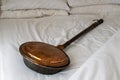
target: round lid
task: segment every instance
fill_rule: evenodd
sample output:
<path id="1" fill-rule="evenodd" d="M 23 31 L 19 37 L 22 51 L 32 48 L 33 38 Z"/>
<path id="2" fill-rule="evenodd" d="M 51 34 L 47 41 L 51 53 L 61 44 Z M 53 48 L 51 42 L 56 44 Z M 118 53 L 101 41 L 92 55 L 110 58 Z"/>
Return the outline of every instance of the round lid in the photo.
<path id="1" fill-rule="evenodd" d="M 69 60 L 68 56 L 64 53 L 65 52 L 61 50 L 56 47 L 45 43 L 39 42 L 27 42 L 23 44 L 20 46 L 20 51 L 24 58 L 30 61 L 32 61 L 32 63 L 36 63 L 34 64 L 50 67 L 61 67 L 66 65 L 69 64 Z"/>

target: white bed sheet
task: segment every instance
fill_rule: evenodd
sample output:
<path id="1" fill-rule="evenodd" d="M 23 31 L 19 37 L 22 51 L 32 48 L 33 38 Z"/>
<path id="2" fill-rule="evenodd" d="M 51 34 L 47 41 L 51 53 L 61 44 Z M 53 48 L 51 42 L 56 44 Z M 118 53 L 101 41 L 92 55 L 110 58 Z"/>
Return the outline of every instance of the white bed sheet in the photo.
<path id="1" fill-rule="evenodd" d="M 13 18 L 11 19 L 16 19 L 19 18 L 17 19 L 23 18 L 21 19 L 26 18 L 24 19 L 29 18 L 33 18 L 38 17 L 36 18 L 40 17 L 49 16 L 62 15 L 68 15 L 67 11 L 63 10 L 55 10 L 41 9 L 34 9 L 32 10 L 19 10 L 9 11 L 11 10 L 7 11 L 2 11 L 1 14 L 0 18 L 2 19 L 6 19 L 4 18 L 8 19 L 11 18 L 9 19 Z"/>
<path id="2" fill-rule="evenodd" d="M 96 14 L 104 17 L 105 16 L 106 17 L 115 16 L 113 15 L 118 16 L 120 15 L 120 5 L 104 4 L 102 5 L 94 5 L 81 7 L 77 7 L 71 8 L 70 13 L 71 14 Z"/>
<path id="3" fill-rule="evenodd" d="M 74 75 L 71 76 L 69 80 L 119 80 L 120 78 L 120 53 L 119 55 L 120 51 L 119 49 L 120 45 L 120 31 L 118 31 L 108 42 L 95 53 L 77 70 Z"/>
<path id="4" fill-rule="evenodd" d="M 68 0 L 68 4 L 72 7 L 86 6 L 98 5 L 103 4 L 120 4 L 120 0 L 91 0 L 93 1 L 87 0 Z"/>
<path id="5" fill-rule="evenodd" d="M 20 45 L 21 44 L 27 41 L 42 41 L 50 44 L 55 45 L 61 44 L 68 40 L 75 35 L 87 27 L 95 21 L 91 21 L 99 18 L 101 17 L 94 15 L 75 15 L 71 16 L 59 16 L 29 19 L 1 19 L 0 22 L 0 74 L 0 80 L 52 80 L 108 80 L 109 78 L 112 80 L 119 80 L 120 75 L 119 66 L 120 66 L 118 62 L 120 58 L 119 54 L 117 53 L 115 48 L 117 48 L 118 53 L 119 51 L 118 47 L 120 46 L 119 44 L 119 40 L 116 41 L 117 40 L 113 36 L 117 34 L 118 36 L 119 34 L 120 33 L 116 33 L 120 30 L 120 25 L 119 20 L 120 22 L 120 17 L 116 16 L 112 17 L 106 17 L 104 18 L 105 22 L 85 36 L 79 39 L 69 46 L 65 51 L 67 53 L 71 60 L 71 64 L 70 64 L 69 68 L 65 69 L 65 70 L 53 75 L 45 75 L 38 73 L 35 72 L 26 67 L 23 61 L 18 49 Z M 108 67 L 107 65 L 113 66 L 111 67 L 114 68 L 110 71 L 108 70 L 104 70 Z M 113 42 L 114 49 L 111 49 L 111 47 L 107 44 L 111 43 L 112 45 L 112 42 Z M 109 50 L 110 47 L 111 50 L 110 53 L 103 50 Z M 112 64 L 111 61 L 115 61 L 116 65 Z M 108 48 L 104 48 L 103 45 L 108 46 L 109 46 Z M 112 37 L 115 41 L 110 42 Z M 107 55 L 101 55 L 105 53 Z M 112 72 L 114 72 L 114 75 L 112 75 Z M 109 55 L 111 56 L 109 59 Z M 108 55 L 108 59 L 106 58 Z M 116 43 L 115 45 L 114 42 Z M 108 61 L 111 60 L 110 62 Z M 110 69 L 112 68 L 107 68 Z"/>
<path id="6" fill-rule="evenodd" d="M 32 0 L 27 1 L 29 0 L 1 0 L 2 5 L 1 6 L 1 10 L 13 10 L 28 9 L 57 9 L 62 10 L 60 9 L 65 10 L 69 10 L 69 8 L 66 2 L 68 1 L 64 0 L 48 0 L 50 1 L 46 0 L 34 0 L 36 1 Z"/>

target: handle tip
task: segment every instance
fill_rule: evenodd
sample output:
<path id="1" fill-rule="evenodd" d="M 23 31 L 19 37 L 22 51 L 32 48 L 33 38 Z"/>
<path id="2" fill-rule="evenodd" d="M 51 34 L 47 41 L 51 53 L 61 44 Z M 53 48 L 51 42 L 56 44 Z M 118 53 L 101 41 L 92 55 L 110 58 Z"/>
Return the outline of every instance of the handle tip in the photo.
<path id="1" fill-rule="evenodd" d="M 105 21 L 103 19 L 99 19 L 98 22 L 99 23 L 103 23 Z"/>

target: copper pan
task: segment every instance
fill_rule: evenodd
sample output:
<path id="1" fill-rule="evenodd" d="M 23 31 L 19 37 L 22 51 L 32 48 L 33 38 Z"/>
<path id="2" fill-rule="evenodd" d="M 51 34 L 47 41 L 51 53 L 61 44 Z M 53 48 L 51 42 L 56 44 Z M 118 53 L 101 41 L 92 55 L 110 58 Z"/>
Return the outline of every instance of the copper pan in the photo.
<path id="1" fill-rule="evenodd" d="M 90 26 L 83 31 L 78 34 L 74 37 L 62 45 L 54 46 L 46 43 L 40 42 L 27 42 L 22 44 L 19 49 L 22 56 L 23 56 L 24 62 L 26 65 L 27 66 L 31 69 L 40 73 L 45 74 L 54 74 L 66 68 L 67 68 L 70 63 L 70 60 L 68 56 L 63 50 L 74 41 L 83 35 L 87 33 L 95 28 L 102 23 L 103 23 L 103 19 L 100 19 L 98 20 Z"/>

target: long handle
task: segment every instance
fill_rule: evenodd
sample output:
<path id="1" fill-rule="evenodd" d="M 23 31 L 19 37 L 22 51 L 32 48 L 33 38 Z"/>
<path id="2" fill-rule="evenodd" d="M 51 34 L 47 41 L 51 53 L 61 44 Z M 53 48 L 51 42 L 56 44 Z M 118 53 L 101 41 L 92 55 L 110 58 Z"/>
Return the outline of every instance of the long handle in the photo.
<path id="1" fill-rule="evenodd" d="M 98 21 L 94 23 L 84 30 L 71 39 L 62 45 L 58 45 L 57 48 L 62 49 L 64 49 L 65 48 L 77 39 L 83 35 L 89 32 L 95 28 L 99 25 L 105 21 L 102 19 L 98 19 L 100 20 L 96 20 Z"/>

